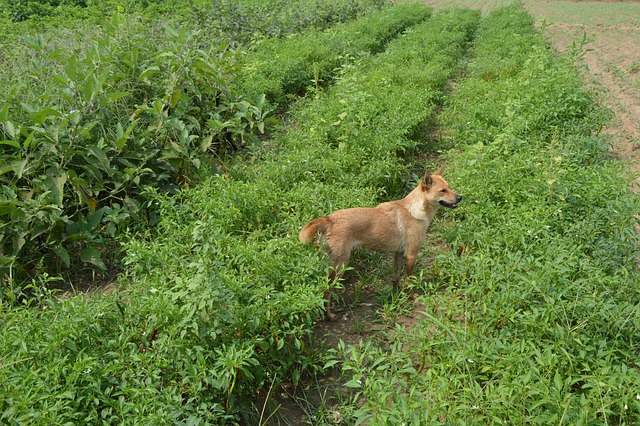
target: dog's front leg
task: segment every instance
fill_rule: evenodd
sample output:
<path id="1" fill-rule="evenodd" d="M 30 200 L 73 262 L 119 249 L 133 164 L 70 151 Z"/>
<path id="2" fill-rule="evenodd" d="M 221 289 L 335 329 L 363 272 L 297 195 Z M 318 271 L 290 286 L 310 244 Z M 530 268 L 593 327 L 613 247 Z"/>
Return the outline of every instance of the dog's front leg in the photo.
<path id="1" fill-rule="evenodd" d="M 410 251 L 406 251 L 403 256 L 405 264 L 406 275 L 412 277 L 417 258 L 417 250 L 416 252 Z"/>

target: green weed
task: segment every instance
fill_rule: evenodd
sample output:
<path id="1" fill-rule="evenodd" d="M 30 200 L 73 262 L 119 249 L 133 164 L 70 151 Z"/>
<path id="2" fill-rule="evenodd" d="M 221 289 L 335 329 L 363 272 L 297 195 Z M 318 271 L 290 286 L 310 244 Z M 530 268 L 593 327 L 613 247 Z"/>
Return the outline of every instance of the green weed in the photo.
<path id="1" fill-rule="evenodd" d="M 156 46 L 126 17 L 113 18 L 109 37 L 98 38 L 88 51 L 70 39 L 71 49 L 57 49 L 44 38 L 29 38 L 30 46 L 12 46 L 36 63 L 27 71 L 42 78 L 26 79 L 3 68 L 10 101 L 0 107 L 5 187 L 5 233 L 15 229 L 17 245 L 5 243 L 3 256 L 18 246 L 50 249 L 64 263 L 64 254 L 99 246 L 91 229 L 116 227 L 126 253 L 122 291 L 58 300 L 47 288 L 51 275 L 37 275 L 26 294 L 12 281 L 5 289 L 0 336 L 0 420 L 30 424 L 129 423 L 241 424 L 273 420 L 267 403 L 282 383 L 295 387 L 329 368 L 342 371 L 342 384 L 333 406 L 324 392 L 315 408 L 310 395 L 302 404 L 318 423 L 337 421 L 359 424 L 518 423 L 635 424 L 639 416 L 636 330 L 640 325 L 636 237 L 633 228 L 639 205 L 629 193 L 620 166 L 609 158 L 606 142 L 597 136 L 609 113 L 596 106 L 569 62 L 549 52 L 528 15 L 518 6 L 499 10 L 481 20 L 479 12 L 447 9 L 388 43 L 380 55 L 364 55 L 341 63 L 330 86 L 322 87 L 322 69 L 310 66 L 317 88 L 298 101 L 270 141 L 257 141 L 265 114 L 263 97 L 243 98 L 231 82 L 238 71 L 236 49 L 203 48 L 204 35 L 188 28 L 164 28 Z M 322 315 L 322 293 L 330 286 L 322 253 L 298 244 L 297 232 L 305 221 L 339 208 L 376 203 L 406 195 L 412 168 L 406 161 L 427 151 L 431 124 L 441 108 L 441 150 L 447 146 L 452 187 L 465 194 L 465 202 L 436 226 L 438 234 L 459 251 L 437 253 L 430 283 L 417 278 L 410 284 L 422 286 L 424 310 L 411 328 L 398 325 L 380 339 L 321 351 L 312 333 L 313 321 Z M 195 186 L 190 171 L 213 167 L 205 151 L 247 143 L 247 149 Z M 149 209 L 147 230 L 126 229 L 130 194 L 141 197 L 134 209 Z M 392 294 L 380 314 L 392 323 L 411 306 L 402 295 Z M 453 87 L 447 88 L 471 45 L 474 59 Z M 103 254 L 87 249 L 83 260 L 98 263 Z M 30 217 L 55 225 L 50 231 L 24 219 Z M 33 211 L 9 209 L 33 199 Z M 128 175 L 120 187 L 106 178 Z M 190 187 L 169 197 L 167 188 Z M 290 79 L 277 77 L 274 87 Z"/>

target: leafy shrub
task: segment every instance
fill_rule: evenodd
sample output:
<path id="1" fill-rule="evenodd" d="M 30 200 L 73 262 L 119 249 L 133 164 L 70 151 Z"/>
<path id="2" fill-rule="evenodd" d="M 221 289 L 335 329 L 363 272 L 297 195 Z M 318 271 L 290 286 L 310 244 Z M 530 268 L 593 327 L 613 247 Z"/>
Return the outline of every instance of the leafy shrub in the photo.
<path id="1" fill-rule="evenodd" d="M 12 22 L 16 23 L 29 20 L 37 25 L 60 25 L 52 21 L 63 19 L 73 20 L 76 16 L 83 19 L 97 17 L 105 18 L 118 11 L 123 12 L 126 8 L 126 12 L 143 12 L 145 16 L 163 15 L 170 11 L 185 16 L 192 12 L 192 2 L 178 1 L 169 3 L 157 0 L 130 0 L 126 2 L 114 0 L 19 0 L 15 1 L 7 0 L 0 0 L 0 9 L 5 10 Z M 62 25 L 69 28 L 69 21 Z"/>
<path id="2" fill-rule="evenodd" d="M 134 20 L 123 21 L 116 14 L 87 50 L 76 51 L 45 44 L 43 36 L 29 38 L 31 67 L 23 71 L 29 78 L 12 75 L 14 84 L 0 110 L 0 134 L 3 140 L 1 214 L 6 224 L 0 235 L 3 276 L 10 267 L 17 272 L 38 265 L 48 271 L 55 262 L 68 268 L 76 259 L 103 268 L 100 249 L 104 237 L 114 236 L 118 229 L 137 217 L 144 202 L 143 191 L 151 187 L 173 192 L 188 184 L 204 161 L 211 168 L 208 152 L 230 149 L 240 145 L 263 129 L 265 98 L 248 99 L 237 93 L 232 82 L 235 52 L 213 46 L 206 50 L 198 48 L 194 31 L 167 28 L 158 44 L 148 44 L 144 30 L 136 32 Z"/>
<path id="3" fill-rule="evenodd" d="M 87 4 L 85 0 L 38 0 L 34 1 L 26 0 L 9 1 L 3 0 L 0 4 L 4 9 L 5 7 L 11 18 L 15 22 L 25 20 L 33 16 L 46 16 L 54 14 L 56 9 L 61 6 L 87 7 Z"/>
<path id="4" fill-rule="evenodd" d="M 313 28 L 319 30 L 327 28 L 339 22 L 345 22 L 362 16 L 387 4 L 386 0 L 328 0 L 324 1 L 306 0 L 298 0 L 294 2 L 282 0 L 257 1 L 253 0 L 232 1 L 228 0 L 218 0 L 211 2 L 205 2 L 193 16 L 200 27 L 214 38 L 222 38 L 227 40 L 231 43 L 240 43 L 245 44 L 257 37 L 280 37 L 299 32 L 307 28 Z"/>

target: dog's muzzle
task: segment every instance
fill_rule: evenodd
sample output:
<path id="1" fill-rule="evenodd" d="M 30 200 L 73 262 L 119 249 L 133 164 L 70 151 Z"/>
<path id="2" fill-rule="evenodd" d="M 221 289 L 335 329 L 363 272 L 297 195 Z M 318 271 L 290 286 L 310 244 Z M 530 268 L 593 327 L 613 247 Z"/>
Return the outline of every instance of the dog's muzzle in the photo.
<path id="1" fill-rule="evenodd" d="M 450 203 L 443 200 L 440 200 L 439 202 L 442 206 L 453 209 L 457 207 L 458 203 L 462 200 L 462 196 L 461 195 L 457 195 L 456 200 L 454 203 Z"/>

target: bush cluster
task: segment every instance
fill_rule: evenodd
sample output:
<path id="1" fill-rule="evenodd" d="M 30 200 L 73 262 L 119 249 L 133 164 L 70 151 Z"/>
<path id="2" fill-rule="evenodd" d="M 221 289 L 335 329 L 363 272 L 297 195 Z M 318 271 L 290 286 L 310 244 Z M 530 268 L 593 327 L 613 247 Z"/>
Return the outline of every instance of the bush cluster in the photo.
<path id="1" fill-rule="evenodd" d="M 232 81 L 235 70 L 233 51 L 198 47 L 195 32 L 166 26 L 161 43 L 149 44 L 147 38 L 148 32 L 132 19 L 115 15 L 88 47 L 78 50 L 45 43 L 43 36 L 29 37 L 29 67 L 9 76 L 5 101 L 0 109 L 0 134 L 3 140 L 2 209 L 0 213 L 7 224 L 0 235 L 3 276 L 10 267 L 18 278 L 23 270 L 57 271 L 56 264 L 69 268 L 77 260 L 104 268 L 100 250 L 105 238 L 113 237 L 120 227 L 128 225 L 131 217 L 137 217 L 144 202 L 143 193 L 147 187 L 172 192 L 186 186 L 205 162 L 211 162 L 209 152 L 238 146 L 261 130 L 264 122 L 264 98 L 249 99 L 238 93 Z"/>
<path id="2" fill-rule="evenodd" d="M 143 13 L 148 17 L 159 14 L 164 14 L 170 12 L 186 15 L 190 12 L 193 6 L 193 2 L 178 1 L 169 3 L 156 0 L 128 0 L 127 2 L 115 0 L 0 0 L 0 9 L 11 22 L 16 23 L 22 22 L 38 26 L 72 28 L 76 20 L 88 19 L 94 22 L 100 22 L 100 18 L 108 16 L 117 11 L 135 11 Z M 27 28 L 31 25 L 20 25 L 19 28 Z"/>
<path id="3" fill-rule="evenodd" d="M 0 215 L 7 224 L 0 233 L 0 274 L 14 287 L 9 293 L 20 292 L 22 279 L 43 272 L 55 274 L 73 267 L 88 266 L 104 272 L 106 253 L 115 236 L 128 227 L 153 225 L 152 209 L 144 192 L 153 188 L 172 194 L 196 182 L 200 174 L 216 171 L 215 156 L 231 153 L 264 132 L 268 109 L 263 91 L 252 91 L 236 83 L 237 75 L 243 73 L 238 60 L 242 50 L 232 48 L 202 27 L 147 26 L 135 15 L 116 13 L 99 28 L 26 36 L 25 45 L 12 45 L 2 74 L 6 97 L 0 108 L 0 129 L 2 160 Z M 364 20 L 352 28 L 341 30 L 344 34 L 369 28 Z M 334 18 L 340 20 L 354 16 L 336 12 Z M 380 44 L 390 33 L 379 35 L 375 42 Z M 25 58 L 20 61 L 8 61 L 13 54 Z M 286 42 L 276 41 L 273 45 L 287 48 Z M 353 45 L 354 53 L 367 46 Z M 316 46 L 322 45 L 324 40 L 316 40 Z"/>
<path id="4" fill-rule="evenodd" d="M 310 28 L 322 30 L 341 22 L 346 22 L 365 15 L 375 10 L 383 8 L 389 3 L 384 0 L 297 0 L 293 2 L 285 0 L 268 0 L 264 1 L 246 0 L 237 1 L 225 0 L 216 0 L 209 2 L 202 2 L 196 12 L 191 15 L 201 28 L 215 37 L 221 37 L 235 44 L 246 44 L 256 39 L 269 38 L 278 38 Z"/>
<path id="5" fill-rule="evenodd" d="M 87 5 L 86 0 L 40 0 L 36 1 L 22 0 L 13 1 L 1 0 L 0 5 L 4 11 L 8 14 L 12 21 L 17 22 L 25 20 L 33 16 L 47 16 L 55 14 L 56 10 L 61 7 L 86 7 Z"/>

